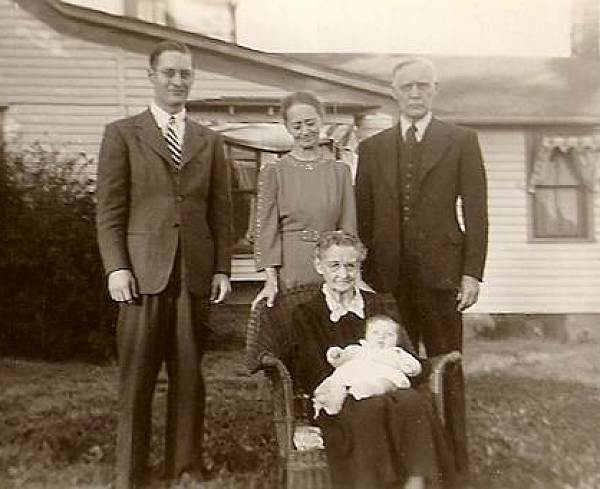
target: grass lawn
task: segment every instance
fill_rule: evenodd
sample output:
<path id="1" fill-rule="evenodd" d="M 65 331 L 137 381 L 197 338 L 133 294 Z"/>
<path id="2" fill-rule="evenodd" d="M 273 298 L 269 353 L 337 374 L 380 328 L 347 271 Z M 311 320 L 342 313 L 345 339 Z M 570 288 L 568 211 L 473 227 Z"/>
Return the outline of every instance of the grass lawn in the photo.
<path id="1" fill-rule="evenodd" d="M 471 461 L 474 483 L 479 489 L 592 489 L 600 486 L 600 344 L 561 344 L 552 342 L 512 339 L 492 342 L 469 340 L 465 355 Z M 81 364 L 52 364 L 5 358 L 0 360 L 0 488 L 93 488 L 108 487 L 113 477 L 114 449 L 116 418 L 116 369 L 112 366 L 101 367 Z M 208 352 L 205 358 L 208 384 L 206 463 L 213 477 L 206 488 L 273 488 L 275 480 L 275 449 L 267 402 L 256 400 L 256 382 L 246 374 L 241 351 Z M 165 384 L 159 384 L 155 403 L 155 426 L 151 461 L 157 487 L 161 487 L 160 477 L 165 391 Z"/>

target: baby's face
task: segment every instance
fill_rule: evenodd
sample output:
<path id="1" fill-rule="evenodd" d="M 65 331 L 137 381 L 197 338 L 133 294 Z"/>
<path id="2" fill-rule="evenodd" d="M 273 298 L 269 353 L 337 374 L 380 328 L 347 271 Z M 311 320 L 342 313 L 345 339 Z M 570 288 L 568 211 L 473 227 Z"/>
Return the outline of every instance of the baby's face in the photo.
<path id="1" fill-rule="evenodd" d="M 365 336 L 366 341 L 371 345 L 377 348 L 381 348 L 382 349 L 396 347 L 398 338 L 397 327 L 392 321 L 374 321 L 368 327 Z"/>

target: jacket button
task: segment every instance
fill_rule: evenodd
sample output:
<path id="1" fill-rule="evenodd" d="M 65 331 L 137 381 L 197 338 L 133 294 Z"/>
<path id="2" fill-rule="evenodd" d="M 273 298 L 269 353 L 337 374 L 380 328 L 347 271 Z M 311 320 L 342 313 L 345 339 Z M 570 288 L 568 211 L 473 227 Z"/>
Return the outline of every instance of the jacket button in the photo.
<path id="1" fill-rule="evenodd" d="M 178 228 L 180 225 L 180 223 L 174 223 L 173 226 L 174 228 Z"/>
<path id="2" fill-rule="evenodd" d="M 182 195 L 177 195 L 175 200 L 178 202 L 182 202 L 184 200 L 184 196 Z"/>

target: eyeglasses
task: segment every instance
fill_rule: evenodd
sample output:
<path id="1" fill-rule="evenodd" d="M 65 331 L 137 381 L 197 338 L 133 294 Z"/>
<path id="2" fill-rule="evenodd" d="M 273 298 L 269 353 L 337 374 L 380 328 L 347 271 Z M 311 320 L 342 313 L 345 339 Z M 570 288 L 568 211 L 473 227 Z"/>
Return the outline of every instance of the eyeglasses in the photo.
<path id="1" fill-rule="evenodd" d="M 404 83 L 396 87 L 403 93 L 410 93 L 415 87 L 418 92 L 425 92 L 432 89 L 434 87 L 434 83 L 428 82 L 412 82 L 408 83 Z"/>
<path id="2" fill-rule="evenodd" d="M 345 268 L 348 273 L 353 273 L 359 270 L 361 265 L 360 261 L 343 262 L 339 261 L 325 261 L 325 265 L 330 271 L 335 272 L 341 271 L 342 268 Z"/>
<path id="3" fill-rule="evenodd" d="M 165 69 L 156 70 L 165 77 L 169 79 L 174 78 L 178 73 L 182 81 L 187 81 L 191 80 L 193 76 L 193 71 L 186 69 L 178 70 L 170 68 Z"/>

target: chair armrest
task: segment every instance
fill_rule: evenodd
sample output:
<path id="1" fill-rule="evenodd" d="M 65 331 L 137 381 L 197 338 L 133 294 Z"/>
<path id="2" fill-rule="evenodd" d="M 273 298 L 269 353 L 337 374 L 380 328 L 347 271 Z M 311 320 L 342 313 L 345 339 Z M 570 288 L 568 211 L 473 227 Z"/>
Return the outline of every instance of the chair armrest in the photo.
<path id="1" fill-rule="evenodd" d="M 276 432 L 280 448 L 285 452 L 281 455 L 287 456 L 293 449 L 293 437 L 295 420 L 294 415 L 293 390 L 293 385 L 291 376 L 287 368 L 284 363 L 272 354 L 265 352 L 260 357 L 259 370 L 264 370 L 272 386 L 273 392 L 273 396 L 274 419 L 276 426 Z"/>
<path id="2" fill-rule="evenodd" d="M 444 390 L 444 383 L 446 370 L 452 365 L 460 363 L 462 360 L 462 354 L 458 351 L 453 351 L 446 354 L 436 356 L 429 359 L 431 367 L 429 378 L 429 389 L 433 396 L 437 409 L 438 413 L 443 425 L 445 421 Z"/>

